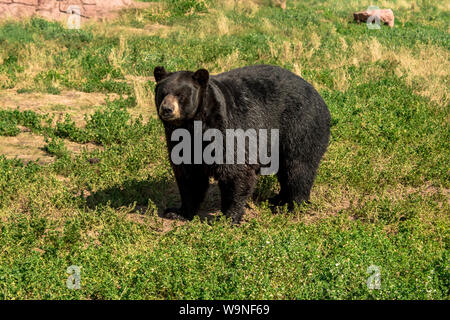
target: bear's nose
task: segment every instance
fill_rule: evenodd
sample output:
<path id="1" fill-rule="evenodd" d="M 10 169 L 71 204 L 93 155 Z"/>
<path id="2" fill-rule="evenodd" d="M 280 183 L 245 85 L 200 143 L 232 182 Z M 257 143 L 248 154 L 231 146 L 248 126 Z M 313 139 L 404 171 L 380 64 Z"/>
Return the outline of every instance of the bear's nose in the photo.
<path id="1" fill-rule="evenodd" d="M 169 105 L 162 105 L 161 108 L 161 115 L 164 116 L 171 116 L 173 113 L 173 108 Z"/>

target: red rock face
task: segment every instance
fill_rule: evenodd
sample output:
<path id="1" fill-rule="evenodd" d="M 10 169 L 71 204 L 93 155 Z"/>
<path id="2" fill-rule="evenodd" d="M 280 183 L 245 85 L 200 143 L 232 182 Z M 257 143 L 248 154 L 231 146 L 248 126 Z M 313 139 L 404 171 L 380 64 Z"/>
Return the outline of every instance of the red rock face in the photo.
<path id="1" fill-rule="evenodd" d="M 93 19 L 102 18 L 110 15 L 120 9 L 134 6 L 134 2 L 131 0 L 70 0 L 0 0 L 0 17 L 8 17 L 21 18 L 36 15 L 55 20 L 65 20 L 71 12 L 75 14 L 79 11 L 82 18 L 87 19 Z"/>
<path id="2" fill-rule="evenodd" d="M 377 10 L 365 11 L 357 12 L 353 14 L 354 18 L 355 21 L 359 23 L 360 22 L 365 22 L 367 21 L 369 17 L 377 15 L 380 19 L 380 21 L 390 26 L 390 27 L 394 27 L 394 15 L 392 10 L 390 9 L 375 9 Z"/>

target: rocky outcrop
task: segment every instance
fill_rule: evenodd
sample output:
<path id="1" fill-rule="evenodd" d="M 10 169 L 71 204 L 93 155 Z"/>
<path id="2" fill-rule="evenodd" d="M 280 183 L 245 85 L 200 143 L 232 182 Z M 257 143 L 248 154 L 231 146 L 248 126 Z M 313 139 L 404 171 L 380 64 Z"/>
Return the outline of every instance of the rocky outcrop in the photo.
<path id="1" fill-rule="evenodd" d="M 7 17 L 19 18 L 28 17 L 35 15 L 54 20 L 58 20 L 67 19 L 68 15 L 73 14 L 80 14 L 82 18 L 89 19 L 94 19 L 103 18 L 112 15 L 120 9 L 125 8 L 134 7 L 135 3 L 131 0 L 46 0 L 0 0 L 0 17 L 4 18 Z"/>

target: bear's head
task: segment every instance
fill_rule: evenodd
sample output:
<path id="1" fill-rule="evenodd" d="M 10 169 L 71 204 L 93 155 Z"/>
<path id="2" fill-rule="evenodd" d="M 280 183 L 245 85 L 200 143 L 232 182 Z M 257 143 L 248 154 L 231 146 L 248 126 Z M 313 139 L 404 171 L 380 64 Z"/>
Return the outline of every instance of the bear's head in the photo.
<path id="1" fill-rule="evenodd" d="M 167 122 L 176 125 L 183 123 L 194 118 L 200 108 L 209 80 L 209 72 L 204 69 L 200 69 L 196 72 L 182 71 L 172 73 L 165 70 L 164 67 L 156 67 L 154 71 L 154 76 L 157 84 L 155 90 L 155 102 L 159 117 L 163 122 Z"/>

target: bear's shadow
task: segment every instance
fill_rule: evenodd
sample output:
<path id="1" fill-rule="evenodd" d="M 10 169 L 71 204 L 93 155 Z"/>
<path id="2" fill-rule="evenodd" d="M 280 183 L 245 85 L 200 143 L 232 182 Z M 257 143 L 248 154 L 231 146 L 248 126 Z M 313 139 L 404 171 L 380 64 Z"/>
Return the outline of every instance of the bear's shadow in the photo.
<path id="1" fill-rule="evenodd" d="M 135 204 L 133 212 L 136 213 L 144 214 L 149 204 L 150 200 L 156 205 L 159 217 L 167 219 L 174 219 L 174 217 L 168 217 L 164 215 L 164 210 L 169 207 L 178 207 L 181 203 L 176 182 L 173 180 L 154 180 L 150 179 L 144 181 L 133 179 L 112 187 L 99 190 L 88 195 L 85 199 L 86 203 L 89 208 L 94 209 L 98 206 L 107 205 L 116 209 L 123 207 L 128 207 Z M 220 209 L 220 193 L 216 184 L 211 183 L 207 196 L 198 213 L 199 216 L 202 221 L 210 221 L 215 218 Z"/>

